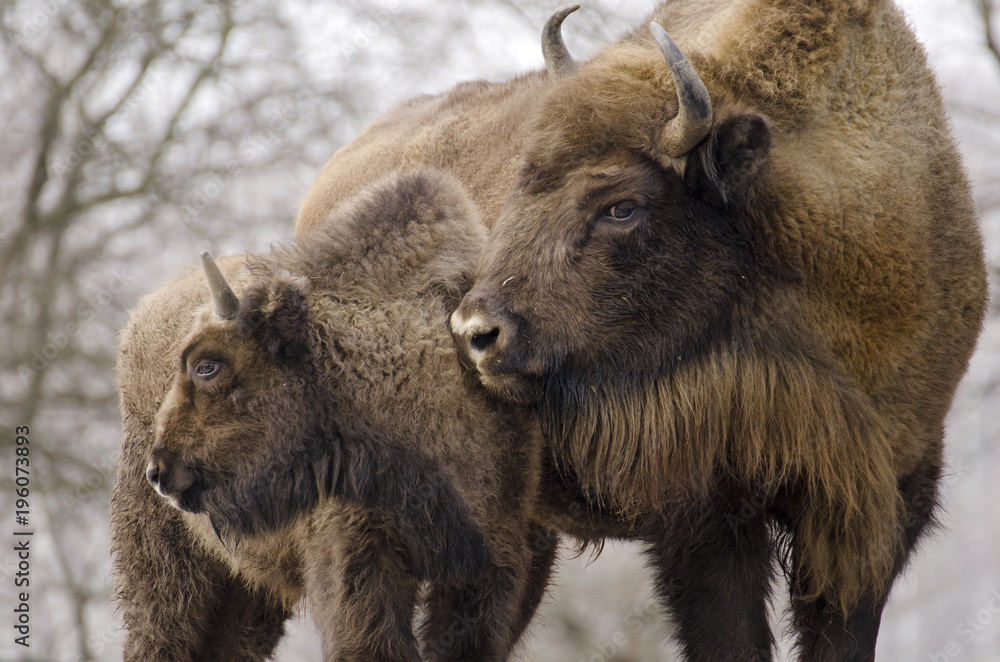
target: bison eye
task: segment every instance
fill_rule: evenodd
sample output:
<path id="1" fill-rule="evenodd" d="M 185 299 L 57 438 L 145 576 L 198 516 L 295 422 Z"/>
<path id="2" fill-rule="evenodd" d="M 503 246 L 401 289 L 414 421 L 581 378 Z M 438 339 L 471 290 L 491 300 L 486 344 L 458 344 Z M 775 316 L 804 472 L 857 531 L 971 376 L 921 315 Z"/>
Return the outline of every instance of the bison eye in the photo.
<path id="1" fill-rule="evenodd" d="M 200 359 L 195 365 L 193 371 L 196 377 L 203 380 L 209 380 L 213 378 L 219 373 L 222 364 L 218 361 L 209 359 Z"/>
<path id="2" fill-rule="evenodd" d="M 604 213 L 605 217 L 618 221 L 627 221 L 632 219 L 636 211 L 635 205 L 629 202 L 619 202 L 607 209 Z"/>

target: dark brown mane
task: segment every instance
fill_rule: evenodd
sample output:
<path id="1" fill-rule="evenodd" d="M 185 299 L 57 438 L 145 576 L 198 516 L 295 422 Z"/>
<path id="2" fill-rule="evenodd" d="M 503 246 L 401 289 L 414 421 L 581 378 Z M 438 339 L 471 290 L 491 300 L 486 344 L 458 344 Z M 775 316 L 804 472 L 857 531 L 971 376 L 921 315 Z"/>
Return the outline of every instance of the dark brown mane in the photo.
<path id="1" fill-rule="evenodd" d="M 582 376 L 564 375 L 550 382 L 540 410 L 544 428 L 557 456 L 589 492 L 606 500 L 609 507 L 633 514 L 688 501 L 709 490 L 721 472 L 753 491 L 752 486 L 792 486 L 799 496 L 798 510 L 787 514 L 802 530 L 796 551 L 808 567 L 807 594 L 836 593 L 846 610 L 875 585 L 888 590 L 882 579 L 892 572 L 901 541 L 898 521 L 903 508 L 895 486 L 895 471 L 890 442 L 898 433 L 880 415 L 867 397 L 817 358 L 803 352 L 754 350 L 732 344 L 682 360 L 650 383 L 649 377 L 633 378 L 627 373 Z M 844 551 L 834 556 L 829 552 L 832 540 Z M 585 388 L 567 388 L 565 384 L 581 384 Z"/>

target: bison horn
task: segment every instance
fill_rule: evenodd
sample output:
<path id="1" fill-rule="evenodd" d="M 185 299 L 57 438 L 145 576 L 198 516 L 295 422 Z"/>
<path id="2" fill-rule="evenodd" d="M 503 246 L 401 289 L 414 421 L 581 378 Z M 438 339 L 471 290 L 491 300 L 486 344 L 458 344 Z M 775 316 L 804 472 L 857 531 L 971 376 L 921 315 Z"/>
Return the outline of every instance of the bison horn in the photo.
<path id="1" fill-rule="evenodd" d="M 672 75 L 678 96 L 678 113 L 663 129 L 660 139 L 660 147 L 668 156 L 677 157 L 687 153 L 707 135 L 710 129 L 713 115 L 711 99 L 705 86 L 691 64 L 660 25 L 654 22 L 649 25 L 653 36 L 660 48 Z"/>
<path id="2" fill-rule="evenodd" d="M 212 295 L 216 317 L 221 320 L 230 320 L 235 319 L 239 308 L 239 300 L 229 285 L 208 250 L 202 250 L 201 255 L 203 267 Z"/>
<path id="3" fill-rule="evenodd" d="M 566 4 L 557 8 L 547 21 L 542 31 L 542 50 L 545 63 L 549 76 L 556 80 L 574 74 L 578 66 L 564 43 L 561 33 L 561 25 L 567 16 L 580 8 L 580 4 Z"/>

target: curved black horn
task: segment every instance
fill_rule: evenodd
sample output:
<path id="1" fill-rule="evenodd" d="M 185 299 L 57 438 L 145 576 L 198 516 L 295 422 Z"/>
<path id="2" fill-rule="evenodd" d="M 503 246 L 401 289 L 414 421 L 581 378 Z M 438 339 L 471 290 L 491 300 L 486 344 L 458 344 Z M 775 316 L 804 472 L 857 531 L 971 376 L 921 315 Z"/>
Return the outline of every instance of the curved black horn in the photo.
<path id="1" fill-rule="evenodd" d="M 576 3 L 559 6 L 546 22 L 542 34 L 542 50 L 545 63 L 548 73 L 554 80 L 574 74 L 578 66 L 564 43 L 561 33 L 561 25 L 567 16 L 581 7 Z"/>
<path id="2" fill-rule="evenodd" d="M 227 282 L 208 250 L 202 250 L 201 255 L 202 263 L 212 296 L 216 317 L 221 320 L 230 320 L 235 319 L 239 308 L 239 300 Z"/>
<path id="3" fill-rule="evenodd" d="M 704 84 L 688 60 L 661 26 L 654 22 L 649 25 L 653 35 L 663 54 L 674 81 L 678 97 L 678 113 L 662 130 L 660 140 L 660 149 L 670 156 L 676 157 L 687 153 L 707 135 L 710 129 L 713 115 L 711 99 Z"/>

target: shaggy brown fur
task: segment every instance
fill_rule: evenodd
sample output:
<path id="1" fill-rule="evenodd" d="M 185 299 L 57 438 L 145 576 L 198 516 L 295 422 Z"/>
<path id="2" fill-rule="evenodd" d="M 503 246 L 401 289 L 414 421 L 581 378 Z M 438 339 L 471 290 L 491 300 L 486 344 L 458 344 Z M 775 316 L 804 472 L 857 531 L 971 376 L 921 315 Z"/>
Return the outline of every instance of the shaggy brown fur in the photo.
<path id="1" fill-rule="evenodd" d="M 679 0 L 662 4 L 652 16 L 671 33 L 705 82 L 715 110 L 714 127 L 702 143 L 680 158 L 661 153 L 658 137 L 678 108 L 673 81 L 645 25 L 558 83 L 538 74 L 495 85 L 470 84 L 442 96 L 419 99 L 385 117 L 331 159 L 301 209 L 296 233 L 304 236 L 337 198 L 395 163 L 434 163 L 466 182 L 493 232 L 475 287 L 456 318 L 468 329 L 457 340 L 477 361 L 484 383 L 509 398 L 537 400 L 560 467 L 597 502 L 630 514 L 644 527 L 662 596 L 678 621 L 689 659 L 769 659 L 771 642 L 764 615 L 776 526 L 779 553 L 790 575 L 803 660 L 871 660 L 881 611 L 892 582 L 933 515 L 940 469 L 944 418 L 973 348 L 986 303 L 982 248 L 968 186 L 925 55 L 890 0 Z M 465 321 L 489 321 L 482 331 Z"/>
<path id="2" fill-rule="evenodd" d="M 474 289 L 456 318 L 466 329 L 457 338 L 494 392 L 518 400 L 536 400 L 561 472 L 546 479 L 632 518 L 649 547 L 661 597 L 676 618 L 689 660 L 769 659 L 771 646 L 765 611 L 775 554 L 790 576 L 802 660 L 871 660 L 882 607 L 895 577 L 933 517 L 942 458 L 943 421 L 980 329 L 986 294 L 981 244 L 968 186 L 924 52 L 890 0 L 678 0 L 661 4 L 651 17 L 667 29 L 701 75 L 715 108 L 713 129 L 701 144 L 679 159 L 660 152 L 659 135 L 678 107 L 673 82 L 645 24 L 558 82 L 538 73 L 500 84 L 475 83 L 411 102 L 380 120 L 331 159 L 301 208 L 296 234 L 305 236 L 336 200 L 397 164 L 430 163 L 452 172 L 467 185 L 493 234 Z M 624 223 L 609 214 L 619 202 L 633 212 Z M 474 318 L 489 322 L 482 331 L 463 323 Z"/>
<path id="3" fill-rule="evenodd" d="M 545 76 L 532 74 L 504 83 L 468 82 L 442 95 L 420 97 L 404 105 L 376 122 L 352 142 L 338 151 L 320 174 L 300 208 L 295 235 L 300 237 L 324 220 L 329 211 L 341 201 L 395 170 L 431 166 L 450 173 L 462 183 L 480 210 L 487 226 L 491 225 L 514 183 L 518 172 L 520 149 L 530 130 L 530 124 L 526 122 L 547 84 Z"/>
<path id="4" fill-rule="evenodd" d="M 947 126 L 941 99 L 920 47 L 892 2 L 782 0 L 733 4 L 668 2 L 653 14 L 685 51 L 709 90 L 715 109 L 714 127 L 704 141 L 682 159 L 660 153 L 657 135 L 676 110 L 673 82 L 652 39 L 641 29 L 555 85 L 540 102 L 515 189 L 495 226 L 474 287 L 453 319 L 464 330 L 459 338 L 490 388 L 516 400 L 535 397 L 558 461 L 596 499 L 640 516 L 672 508 L 663 532 L 712 531 L 718 517 L 741 502 L 758 502 L 754 515 L 784 532 L 804 659 L 871 659 L 882 606 L 896 574 L 933 514 L 945 415 L 972 350 L 985 307 L 984 261 L 969 189 Z M 697 610 L 732 601 L 726 592 L 755 589 L 769 571 L 764 560 L 750 562 L 763 532 L 735 526 L 728 546 L 749 559 L 741 566 L 718 532 L 706 534 L 718 547 L 715 597 L 696 597 L 700 569 L 673 557 L 665 581 L 682 584 L 668 599 L 691 659 L 752 658 L 770 654 L 767 637 L 699 632 Z M 747 601 L 744 620 L 759 623 L 762 605 Z M 676 526 L 669 522 L 686 509 L 708 513 Z"/>
<path id="5" fill-rule="evenodd" d="M 121 461 L 112 506 L 113 544 L 120 605 L 128 630 L 126 660 L 264 659 L 274 648 L 290 612 L 303 597 L 323 634 L 326 659 L 337 660 L 506 659 L 540 598 L 553 557 L 554 540 L 531 522 L 541 440 L 531 416 L 493 401 L 461 372 L 445 321 L 457 303 L 484 237 L 466 197 L 450 179 L 431 173 L 395 176 L 341 207 L 308 241 L 263 257 L 231 258 L 221 265 L 242 303 L 235 321 L 215 319 L 201 274 L 186 276 L 145 299 L 122 336 L 118 364 L 124 430 Z M 426 606 L 419 646 L 411 630 L 418 601 Z"/>

